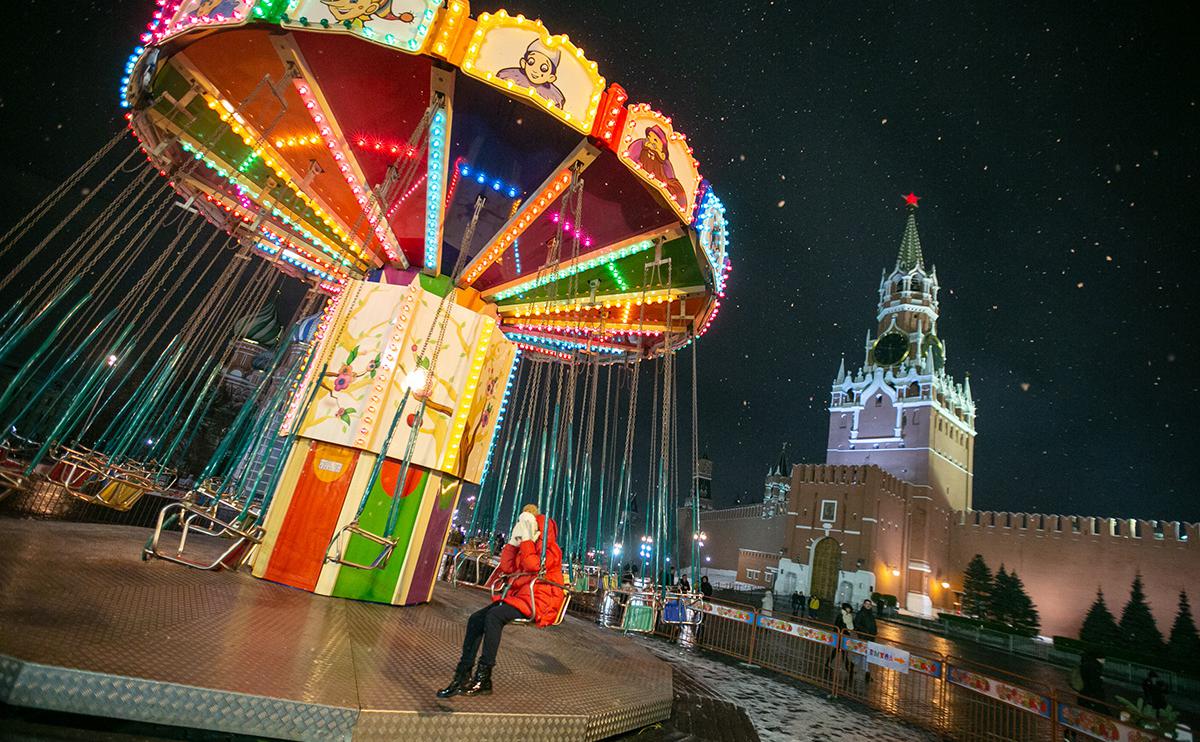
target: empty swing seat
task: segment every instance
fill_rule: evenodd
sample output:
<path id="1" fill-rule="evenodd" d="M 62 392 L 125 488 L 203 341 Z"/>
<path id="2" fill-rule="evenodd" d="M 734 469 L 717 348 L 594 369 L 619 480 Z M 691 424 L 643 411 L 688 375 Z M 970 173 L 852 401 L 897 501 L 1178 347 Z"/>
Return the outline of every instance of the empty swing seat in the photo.
<path id="1" fill-rule="evenodd" d="M 664 624 L 692 626 L 699 626 L 704 616 L 702 597 L 682 593 L 677 595 L 670 595 L 663 605 L 661 619 Z"/>
<path id="2" fill-rule="evenodd" d="M 254 547 L 261 543 L 264 530 L 257 522 L 257 514 L 251 513 L 240 523 L 237 518 L 227 521 L 217 517 L 217 502 L 210 506 L 202 506 L 192 502 L 181 501 L 169 504 L 160 511 L 156 522 L 155 531 L 149 542 L 143 550 L 143 560 L 154 558 L 205 571 L 236 570 L 246 562 Z M 188 538 L 194 531 L 204 535 L 229 540 L 230 544 L 213 559 L 198 559 L 185 556 Z M 179 539 L 173 553 L 163 545 L 163 533 L 173 524 L 181 523 Z"/>

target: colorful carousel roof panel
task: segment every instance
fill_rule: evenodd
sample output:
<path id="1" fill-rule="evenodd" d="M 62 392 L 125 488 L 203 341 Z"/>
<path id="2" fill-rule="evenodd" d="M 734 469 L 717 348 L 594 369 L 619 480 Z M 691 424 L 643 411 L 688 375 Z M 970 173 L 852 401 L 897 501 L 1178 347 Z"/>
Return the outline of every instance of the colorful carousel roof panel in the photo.
<path id="1" fill-rule="evenodd" d="M 365 4 L 348 0 L 164 0 L 129 63 L 121 94 L 133 128 L 154 164 L 213 221 L 242 238 L 283 269 L 336 294 L 344 280 L 378 274 L 377 268 L 448 276 L 494 308 L 507 333 L 534 351 L 631 355 L 685 345 L 707 329 L 719 306 L 730 264 L 724 205 L 703 178 L 686 138 L 668 117 L 647 104 L 629 104 L 624 88 L 607 82 L 594 62 L 569 37 L 551 34 L 540 21 L 500 11 L 472 18 L 466 1 L 402 0 Z"/>

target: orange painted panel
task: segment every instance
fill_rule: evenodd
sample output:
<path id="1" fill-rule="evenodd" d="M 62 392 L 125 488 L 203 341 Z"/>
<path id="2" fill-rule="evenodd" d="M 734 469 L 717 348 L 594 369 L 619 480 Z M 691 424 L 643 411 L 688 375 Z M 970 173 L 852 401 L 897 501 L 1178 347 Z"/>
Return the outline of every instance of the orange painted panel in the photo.
<path id="1" fill-rule="evenodd" d="M 357 462 L 358 450 L 346 447 L 314 441 L 291 500 L 267 568 L 263 575 L 265 579 L 310 591 L 315 589 L 323 563 L 326 550 L 333 535 Z"/>

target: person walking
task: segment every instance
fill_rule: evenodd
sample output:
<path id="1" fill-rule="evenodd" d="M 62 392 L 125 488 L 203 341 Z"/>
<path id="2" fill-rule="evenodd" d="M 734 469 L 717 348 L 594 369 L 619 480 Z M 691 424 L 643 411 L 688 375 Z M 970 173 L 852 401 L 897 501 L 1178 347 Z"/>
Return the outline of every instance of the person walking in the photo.
<path id="1" fill-rule="evenodd" d="M 793 591 L 791 598 L 791 614 L 799 617 L 803 602 L 803 598 L 798 591 Z"/>
<path id="2" fill-rule="evenodd" d="M 536 505 L 530 504 L 525 506 L 512 530 L 512 536 L 501 552 L 498 577 L 510 576 L 507 588 L 493 597 L 494 602 L 472 614 L 468 619 L 461 655 L 451 683 L 436 693 L 438 698 L 448 698 L 459 694 L 467 696 L 488 695 L 492 693 L 492 674 L 503 628 L 512 621 L 522 617 L 532 619 L 537 626 L 544 627 L 554 623 L 564 599 L 561 550 L 557 542 L 557 528 L 554 521 L 539 513 Z M 482 652 L 472 677 L 472 668 L 482 643 Z"/>
<path id="3" fill-rule="evenodd" d="M 809 600 L 808 605 L 808 617 L 816 619 L 819 618 L 819 613 L 821 605 L 821 602 L 817 595 L 812 595 Z"/>
<path id="4" fill-rule="evenodd" d="M 853 620 L 855 631 L 860 640 L 873 643 L 877 634 L 877 626 L 873 602 L 869 599 L 865 599 Z M 871 683 L 870 665 L 863 656 L 857 656 L 857 661 L 861 661 L 863 665 L 863 676 L 866 683 Z"/>
<path id="5" fill-rule="evenodd" d="M 1105 660 L 1104 656 L 1088 651 L 1083 655 L 1079 667 L 1080 685 L 1078 689 L 1080 696 L 1076 699 L 1079 705 L 1106 715 L 1109 711 L 1105 701 L 1105 689 L 1103 679 L 1103 669 Z"/>
<path id="6" fill-rule="evenodd" d="M 808 600 L 803 592 L 799 592 L 798 595 L 799 610 L 797 611 L 797 615 L 802 618 L 807 617 Z"/>
<path id="7" fill-rule="evenodd" d="M 851 675 L 851 681 L 853 677 L 853 667 L 849 656 L 843 645 L 844 637 L 852 636 L 855 627 L 853 609 L 849 603 L 843 603 L 840 609 L 835 616 L 834 626 L 841 631 L 837 637 L 838 642 L 827 661 L 826 666 L 836 669 L 836 662 L 839 656 L 841 657 L 841 668 Z"/>
<path id="8" fill-rule="evenodd" d="M 761 613 L 765 616 L 771 616 L 773 612 L 773 606 L 774 598 L 772 589 L 768 589 L 763 596 L 761 604 Z"/>
<path id="9" fill-rule="evenodd" d="M 1142 683 L 1142 695 L 1145 707 L 1154 708 L 1158 713 L 1165 709 L 1167 705 L 1166 695 L 1167 689 L 1166 683 L 1159 677 L 1156 671 L 1151 670 Z"/>

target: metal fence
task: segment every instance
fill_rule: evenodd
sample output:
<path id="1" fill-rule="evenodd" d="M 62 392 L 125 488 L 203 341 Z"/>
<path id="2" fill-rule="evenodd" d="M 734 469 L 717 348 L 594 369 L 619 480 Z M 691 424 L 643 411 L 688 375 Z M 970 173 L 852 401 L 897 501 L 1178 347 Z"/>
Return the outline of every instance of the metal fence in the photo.
<path id="1" fill-rule="evenodd" d="M 1057 742 L 1065 738 L 1106 740 L 1110 742 L 1149 742 L 1166 738 L 1113 717 L 1103 702 L 1061 697 L 1057 691 L 1033 680 L 894 641 L 871 642 L 829 624 L 776 612 L 765 614 L 752 606 L 708 599 L 703 605 L 704 619 L 698 627 L 658 622 L 654 633 L 680 644 L 714 652 L 803 681 L 835 696 L 847 698 L 950 738 L 972 742 L 1011 740 L 1019 742 Z M 582 617 L 595 618 L 604 602 L 602 594 L 585 594 L 574 597 L 571 610 Z"/>

